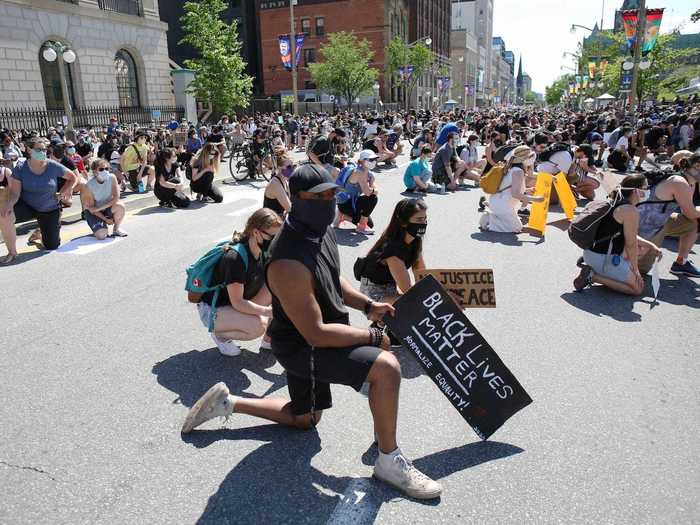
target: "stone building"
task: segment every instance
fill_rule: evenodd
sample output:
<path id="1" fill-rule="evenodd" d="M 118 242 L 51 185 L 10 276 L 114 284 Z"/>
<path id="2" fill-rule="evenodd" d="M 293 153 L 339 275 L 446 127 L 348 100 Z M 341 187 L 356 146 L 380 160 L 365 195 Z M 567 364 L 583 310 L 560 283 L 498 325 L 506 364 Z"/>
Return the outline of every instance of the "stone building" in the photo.
<path id="1" fill-rule="evenodd" d="M 2 96 L 0 107 L 62 109 L 64 105 L 59 67 L 63 67 L 72 108 L 91 106 L 109 106 L 127 108 L 168 105 L 174 104 L 166 37 L 167 24 L 160 22 L 158 0 L 0 0 L 0 84 Z M 44 51 L 53 41 L 65 45 L 62 57 L 74 58 L 73 63 L 62 62 L 61 57 L 52 61 L 46 60 Z"/>

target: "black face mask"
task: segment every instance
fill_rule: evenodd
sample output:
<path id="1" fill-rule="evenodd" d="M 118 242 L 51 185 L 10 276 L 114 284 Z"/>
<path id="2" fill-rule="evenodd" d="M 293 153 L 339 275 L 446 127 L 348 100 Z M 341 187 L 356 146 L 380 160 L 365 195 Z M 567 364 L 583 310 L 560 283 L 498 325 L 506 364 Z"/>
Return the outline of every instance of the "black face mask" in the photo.
<path id="1" fill-rule="evenodd" d="M 316 200 L 302 199 L 297 196 L 291 198 L 292 206 L 290 217 L 293 221 L 300 223 L 310 233 L 319 237 L 324 235 L 329 225 L 331 225 L 335 217 L 336 209 L 336 200 Z"/>
<path id="2" fill-rule="evenodd" d="M 407 233 L 415 238 L 421 238 L 425 235 L 427 228 L 427 223 L 409 223 L 405 228 Z"/>
<path id="3" fill-rule="evenodd" d="M 271 237 L 270 239 L 263 239 L 261 243 L 259 243 L 259 247 L 262 252 L 266 254 L 268 253 L 272 241 Z"/>

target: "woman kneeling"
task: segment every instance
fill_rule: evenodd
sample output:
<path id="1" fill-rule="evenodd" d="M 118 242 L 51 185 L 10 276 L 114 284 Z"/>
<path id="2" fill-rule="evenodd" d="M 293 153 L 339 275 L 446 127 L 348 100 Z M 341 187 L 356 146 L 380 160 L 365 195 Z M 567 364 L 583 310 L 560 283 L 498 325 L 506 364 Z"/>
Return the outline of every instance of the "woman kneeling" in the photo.
<path id="1" fill-rule="evenodd" d="M 97 239 L 103 240 L 109 236 L 108 226 L 113 225 L 112 237 L 124 237 L 128 234 L 119 228 L 125 215 L 125 207 L 119 200 L 120 194 L 118 182 L 116 176 L 111 172 L 109 163 L 102 159 L 96 159 L 91 166 L 91 177 L 81 190 L 80 196 L 85 219 Z"/>

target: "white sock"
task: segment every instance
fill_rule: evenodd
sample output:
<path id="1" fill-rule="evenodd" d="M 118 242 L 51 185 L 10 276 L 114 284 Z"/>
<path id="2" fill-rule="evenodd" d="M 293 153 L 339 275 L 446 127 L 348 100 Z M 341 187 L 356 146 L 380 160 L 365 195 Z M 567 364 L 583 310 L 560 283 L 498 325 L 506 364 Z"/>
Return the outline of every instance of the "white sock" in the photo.
<path id="1" fill-rule="evenodd" d="M 380 458 L 384 456 L 384 459 L 392 459 L 396 456 L 400 454 L 401 452 L 399 447 L 397 447 L 394 451 L 384 454 L 381 450 L 380 448 L 379 453 Z"/>

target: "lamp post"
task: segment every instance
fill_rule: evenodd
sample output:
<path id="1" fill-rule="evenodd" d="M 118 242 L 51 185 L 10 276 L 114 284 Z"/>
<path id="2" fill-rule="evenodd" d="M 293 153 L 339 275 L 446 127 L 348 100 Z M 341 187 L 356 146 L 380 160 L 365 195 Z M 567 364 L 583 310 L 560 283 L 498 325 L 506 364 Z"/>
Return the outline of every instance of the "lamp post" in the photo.
<path id="1" fill-rule="evenodd" d="M 294 5 L 296 4 L 296 0 L 289 0 L 290 16 L 290 40 L 291 54 L 292 76 L 293 106 L 293 114 L 298 115 L 298 80 L 297 75 L 296 52 L 296 37 L 295 32 L 294 9 Z"/>
<path id="2" fill-rule="evenodd" d="M 424 36 L 406 45 L 406 48 L 404 56 L 404 79 L 406 78 L 407 69 L 410 64 L 408 62 L 409 58 L 408 54 L 408 50 L 414 47 L 419 43 L 423 43 L 429 47 L 432 45 L 432 38 L 429 36 Z M 408 96 L 407 83 L 405 81 L 404 90 L 404 105 L 406 110 L 408 110 L 408 102 L 409 104 Z"/>
<path id="3" fill-rule="evenodd" d="M 378 110 L 378 102 L 380 85 L 376 80 L 373 86 L 375 97 L 375 112 L 379 111 Z"/>
<path id="4" fill-rule="evenodd" d="M 72 109 L 67 82 L 67 78 L 64 67 L 64 63 L 70 64 L 76 61 L 76 53 L 66 45 L 58 41 L 47 41 L 42 52 L 43 58 L 50 63 L 58 60 L 59 77 L 63 102 L 65 117 L 66 115 L 66 135 L 70 140 L 74 139 Z"/>

